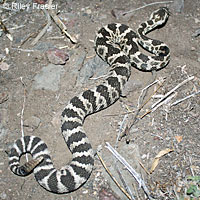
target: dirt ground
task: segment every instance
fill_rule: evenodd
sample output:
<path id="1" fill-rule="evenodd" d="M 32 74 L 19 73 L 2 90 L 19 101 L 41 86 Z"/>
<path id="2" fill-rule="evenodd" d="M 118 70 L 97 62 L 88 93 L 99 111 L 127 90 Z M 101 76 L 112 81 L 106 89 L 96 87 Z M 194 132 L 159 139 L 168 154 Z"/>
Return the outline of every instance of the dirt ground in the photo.
<path id="1" fill-rule="evenodd" d="M 125 23 L 135 30 L 139 24 L 147 19 L 153 11 L 162 6 L 170 6 L 171 15 L 165 26 L 152 32 L 147 36 L 164 41 L 171 49 L 171 60 L 168 66 L 157 73 L 157 78 L 165 78 L 163 85 L 156 93 L 157 97 L 165 94 L 189 77 L 195 76 L 193 79 L 184 84 L 173 93 L 174 97 L 170 101 L 166 102 L 156 110 L 142 117 L 158 99 L 152 97 L 139 113 L 140 119 L 133 125 L 128 135 L 130 143 L 126 143 L 127 136 L 117 142 L 117 150 L 142 176 L 146 185 L 152 196 L 158 199 L 189 199 L 195 196 L 194 191 L 198 192 L 198 181 L 188 181 L 188 176 L 194 177 L 200 175 L 200 122 L 200 99 L 198 94 L 171 107 L 170 104 L 200 90 L 200 37 L 192 36 L 200 26 L 200 0 L 187 0 L 181 13 L 175 12 L 171 4 L 157 4 L 140 9 L 126 16 L 120 16 L 119 11 L 128 11 L 156 1 L 140 0 L 115 0 L 111 1 L 99 0 L 66 0 L 53 2 L 58 5 L 59 16 L 67 27 L 70 34 L 78 39 L 79 44 L 72 44 L 69 39 L 62 35 L 60 30 L 53 21 L 42 38 L 34 46 L 30 44 L 34 38 L 42 29 L 47 22 L 43 11 L 32 7 L 28 9 L 4 9 L 0 7 L 1 18 L 13 37 L 12 43 L 1 31 L 0 44 L 1 62 L 8 64 L 8 69 L 0 71 L 0 199 L 14 200 L 41 199 L 61 200 L 66 199 L 74 200 L 113 199 L 128 199 L 125 195 L 116 190 L 117 186 L 107 176 L 104 168 L 98 158 L 96 157 L 94 170 L 87 183 L 76 191 L 69 194 L 59 195 L 48 192 L 39 186 L 32 174 L 27 177 L 23 178 L 14 175 L 8 168 L 8 158 L 6 152 L 17 138 L 21 137 L 21 114 L 23 110 L 24 134 L 40 136 L 47 144 L 56 167 L 61 167 L 72 158 L 61 135 L 59 117 L 60 113 L 69 100 L 84 89 L 89 88 L 102 80 L 89 80 L 82 82 L 78 81 L 82 69 L 88 61 L 94 57 L 95 53 L 92 40 L 94 40 L 95 34 L 103 25 L 113 22 Z M 136 110 L 139 97 L 143 88 L 147 85 L 152 77 L 152 73 L 144 73 L 133 68 L 130 81 L 133 85 L 133 90 L 129 92 L 127 96 L 105 110 L 87 117 L 84 127 L 95 151 L 100 144 L 102 148 L 100 153 L 108 168 L 115 174 L 112 162 L 115 163 L 111 154 L 105 147 L 105 142 L 109 142 L 114 147 L 116 143 L 120 124 L 125 125 L 121 122 L 131 123 L 134 117 L 134 112 L 126 119 L 124 114 L 129 110 Z M 41 74 L 41 69 L 49 65 L 46 51 L 53 47 L 64 47 L 69 56 L 69 60 L 63 65 L 59 75 L 59 81 L 54 90 L 42 88 L 37 90 L 35 86 L 36 76 Z M 143 191 L 129 174 L 124 176 L 130 186 L 135 199 L 146 199 Z M 157 166 L 151 174 L 146 173 L 150 170 L 156 154 L 168 148 L 173 151 L 161 157 Z M 158 84 L 154 84 L 147 92 L 144 102 L 151 97 Z M 192 186 L 197 188 L 189 194 L 186 190 Z M 121 172 L 126 171 L 122 164 L 117 164 Z M 30 1 L 21 1 L 22 4 L 33 3 Z M 200 195 L 196 194 L 196 199 L 200 199 Z M 6 2 L 11 6 L 11 1 Z"/>

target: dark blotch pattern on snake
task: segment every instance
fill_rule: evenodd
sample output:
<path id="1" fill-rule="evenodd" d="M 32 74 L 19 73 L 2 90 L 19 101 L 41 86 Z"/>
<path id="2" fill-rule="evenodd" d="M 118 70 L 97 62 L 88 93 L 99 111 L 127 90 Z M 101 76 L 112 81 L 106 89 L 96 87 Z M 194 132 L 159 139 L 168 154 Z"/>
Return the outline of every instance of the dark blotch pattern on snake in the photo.
<path id="1" fill-rule="evenodd" d="M 169 14 L 168 8 L 161 8 L 152 13 L 149 20 L 140 25 L 136 33 L 127 26 L 122 24 L 116 23 L 110 24 L 105 26 L 98 31 L 95 41 L 95 49 L 98 55 L 110 65 L 110 69 L 108 77 L 99 85 L 91 89 L 85 91 L 71 99 L 62 113 L 62 125 L 61 130 L 65 141 L 72 154 L 72 161 L 59 169 L 54 168 L 53 164 L 46 145 L 40 138 L 33 136 L 25 136 L 15 142 L 9 153 L 9 166 L 12 172 L 21 176 L 25 176 L 33 172 L 38 183 L 48 191 L 56 193 L 67 193 L 75 190 L 87 181 L 92 171 L 94 163 L 94 154 L 90 143 L 83 128 L 83 123 L 86 116 L 106 108 L 118 100 L 125 84 L 129 79 L 131 72 L 131 66 L 135 67 L 140 70 L 145 71 L 159 70 L 168 64 L 170 56 L 169 48 L 162 42 L 148 38 L 145 34 L 167 21 Z M 26 153 L 32 154 L 33 160 L 21 166 L 20 165 L 20 156 Z M 153 56 L 147 56 L 139 51 L 138 45 L 140 45 L 148 51 L 154 54 Z"/>

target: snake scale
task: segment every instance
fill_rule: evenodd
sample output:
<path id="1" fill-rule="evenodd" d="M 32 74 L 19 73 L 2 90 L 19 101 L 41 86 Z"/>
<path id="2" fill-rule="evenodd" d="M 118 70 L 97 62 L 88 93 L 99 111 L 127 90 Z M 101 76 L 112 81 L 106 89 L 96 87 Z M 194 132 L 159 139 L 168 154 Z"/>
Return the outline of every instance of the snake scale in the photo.
<path id="1" fill-rule="evenodd" d="M 108 24 L 99 30 L 95 39 L 95 49 L 97 54 L 110 65 L 110 70 L 107 78 L 99 85 L 91 89 L 89 89 L 72 98 L 62 112 L 61 120 L 62 124 L 61 128 L 62 134 L 66 143 L 72 154 L 72 161 L 58 170 L 54 167 L 46 144 L 40 138 L 33 136 L 26 136 L 16 140 L 9 152 L 9 166 L 12 172 L 20 176 L 25 176 L 33 172 L 38 183 L 47 190 L 54 193 L 66 193 L 71 192 L 77 189 L 85 183 L 89 177 L 92 171 L 94 163 L 94 154 L 90 143 L 83 128 L 84 119 L 88 115 L 106 108 L 118 100 L 125 84 L 129 79 L 131 72 L 131 66 L 143 71 L 160 70 L 168 64 L 170 56 L 170 51 L 166 44 L 157 40 L 151 39 L 146 36 L 148 32 L 165 23 L 169 16 L 169 12 L 167 8 L 163 7 L 152 13 L 149 20 L 140 25 L 136 33 L 127 26 L 123 24 L 116 23 Z M 20 166 L 20 157 L 26 153 L 30 153 L 34 159 Z M 139 51 L 139 45 L 154 55 L 148 56 Z"/>

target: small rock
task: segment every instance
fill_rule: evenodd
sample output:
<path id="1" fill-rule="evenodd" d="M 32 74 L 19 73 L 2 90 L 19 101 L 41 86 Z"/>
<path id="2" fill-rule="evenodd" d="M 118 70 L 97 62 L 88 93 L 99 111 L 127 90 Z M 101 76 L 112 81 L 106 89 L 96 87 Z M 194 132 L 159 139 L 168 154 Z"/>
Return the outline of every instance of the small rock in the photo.
<path id="1" fill-rule="evenodd" d="M 1 62 L 0 65 L 0 69 L 3 71 L 5 71 L 9 69 L 9 65 L 7 63 L 3 62 Z"/>
<path id="2" fill-rule="evenodd" d="M 103 188 L 99 191 L 99 200 L 119 200 L 119 198 L 117 198 L 113 192 L 108 190 L 109 189 Z"/>
<path id="3" fill-rule="evenodd" d="M 33 89 L 44 89 L 53 91 L 57 91 L 59 89 L 60 77 L 64 70 L 63 66 L 59 65 L 50 64 L 47 66 L 42 68 L 41 70 L 34 78 Z"/>
<path id="4" fill-rule="evenodd" d="M 145 154 L 143 154 L 141 157 L 142 161 L 143 160 L 148 156 Z"/>
<path id="5" fill-rule="evenodd" d="M 196 23 L 200 23 L 200 20 L 198 18 L 194 18 L 195 22 Z"/>
<path id="6" fill-rule="evenodd" d="M 91 9 L 87 9 L 86 12 L 89 16 L 92 12 Z"/>
<path id="7" fill-rule="evenodd" d="M 7 194 L 4 192 L 3 191 L 0 195 L 0 199 L 7 199 Z"/>
<path id="8" fill-rule="evenodd" d="M 142 168 L 139 163 L 141 161 L 140 150 L 139 152 L 140 147 L 136 144 L 134 143 L 130 143 L 127 145 L 119 145 L 117 149 L 117 150 L 121 155 L 137 172 L 138 173 L 145 179 L 145 175 L 146 176 Z M 104 171 L 103 170 L 103 175 L 110 187 L 114 194 L 115 194 L 120 197 L 118 198 L 120 199 L 125 199 L 124 197 L 124 193 L 119 189 L 113 181 L 111 177 Z M 105 163 L 109 163 L 109 169 L 112 173 L 113 176 L 119 180 L 119 176 L 116 170 L 115 165 L 115 161 L 110 158 L 110 154 L 103 151 L 102 156 L 104 159 Z M 126 184 L 129 186 L 131 191 L 134 190 L 133 183 L 134 185 L 134 180 L 132 176 L 130 176 L 130 174 L 120 166 L 119 169 L 121 173 L 125 181 L 126 179 Z M 102 200 L 108 200 L 113 199 L 108 197 L 107 192 L 106 190 L 104 193 L 103 191 L 103 196 Z M 141 198 L 142 200 L 145 198 Z"/>
<path id="9" fill-rule="evenodd" d="M 63 64 L 65 64 L 68 59 L 69 59 L 69 55 L 67 54 L 65 50 L 58 49 L 56 48 L 52 48 L 54 49 L 49 49 L 46 53 L 48 60 L 52 63 L 56 65 Z"/>
<path id="10" fill-rule="evenodd" d="M 27 131 L 31 132 L 38 128 L 39 125 L 41 121 L 38 117 L 34 116 L 29 117 L 31 118 L 27 118 L 24 122 L 24 127 L 27 127 Z"/>
<path id="11" fill-rule="evenodd" d="M 80 71 L 79 78 L 78 76 L 77 83 L 80 84 L 80 83 L 82 84 L 87 82 L 89 78 L 93 77 L 95 73 L 96 78 L 97 77 L 107 74 L 108 70 L 109 67 L 107 63 L 103 61 L 100 57 L 96 55 L 96 56 L 88 60 L 83 66 Z"/>

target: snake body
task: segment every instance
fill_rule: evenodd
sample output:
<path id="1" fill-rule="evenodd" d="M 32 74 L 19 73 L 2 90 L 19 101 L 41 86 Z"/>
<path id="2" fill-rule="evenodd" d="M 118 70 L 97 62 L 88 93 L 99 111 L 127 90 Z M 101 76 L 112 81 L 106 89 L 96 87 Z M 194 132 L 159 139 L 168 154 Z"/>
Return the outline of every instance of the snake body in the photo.
<path id="1" fill-rule="evenodd" d="M 157 10 L 152 13 L 149 20 L 140 25 L 136 33 L 127 26 L 123 24 L 113 23 L 105 26 L 99 30 L 95 39 L 95 49 L 97 54 L 110 65 L 110 69 L 108 77 L 99 85 L 91 89 L 89 89 L 72 98 L 62 112 L 61 120 L 62 124 L 61 128 L 62 134 L 66 143 L 72 154 L 72 161 L 64 166 L 60 169 L 56 169 L 53 165 L 47 146 L 40 138 L 33 136 L 26 136 L 16 140 L 9 153 L 9 166 L 12 172 L 20 176 L 25 176 L 33 172 L 38 183 L 48 191 L 56 193 L 67 193 L 76 190 L 86 182 L 92 171 L 94 163 L 94 154 L 90 143 L 83 128 L 84 119 L 88 115 L 106 108 L 115 102 L 119 99 L 125 84 L 129 79 L 131 72 L 131 66 L 143 71 L 149 71 L 162 69 L 168 64 L 170 55 L 169 48 L 162 42 L 148 38 L 145 34 L 162 24 L 168 19 L 169 13 L 168 9 L 163 7 Z M 30 153 L 34 159 L 20 166 L 20 157 L 26 153 Z M 147 56 L 139 51 L 139 44 L 148 51 L 154 54 L 153 56 Z"/>

